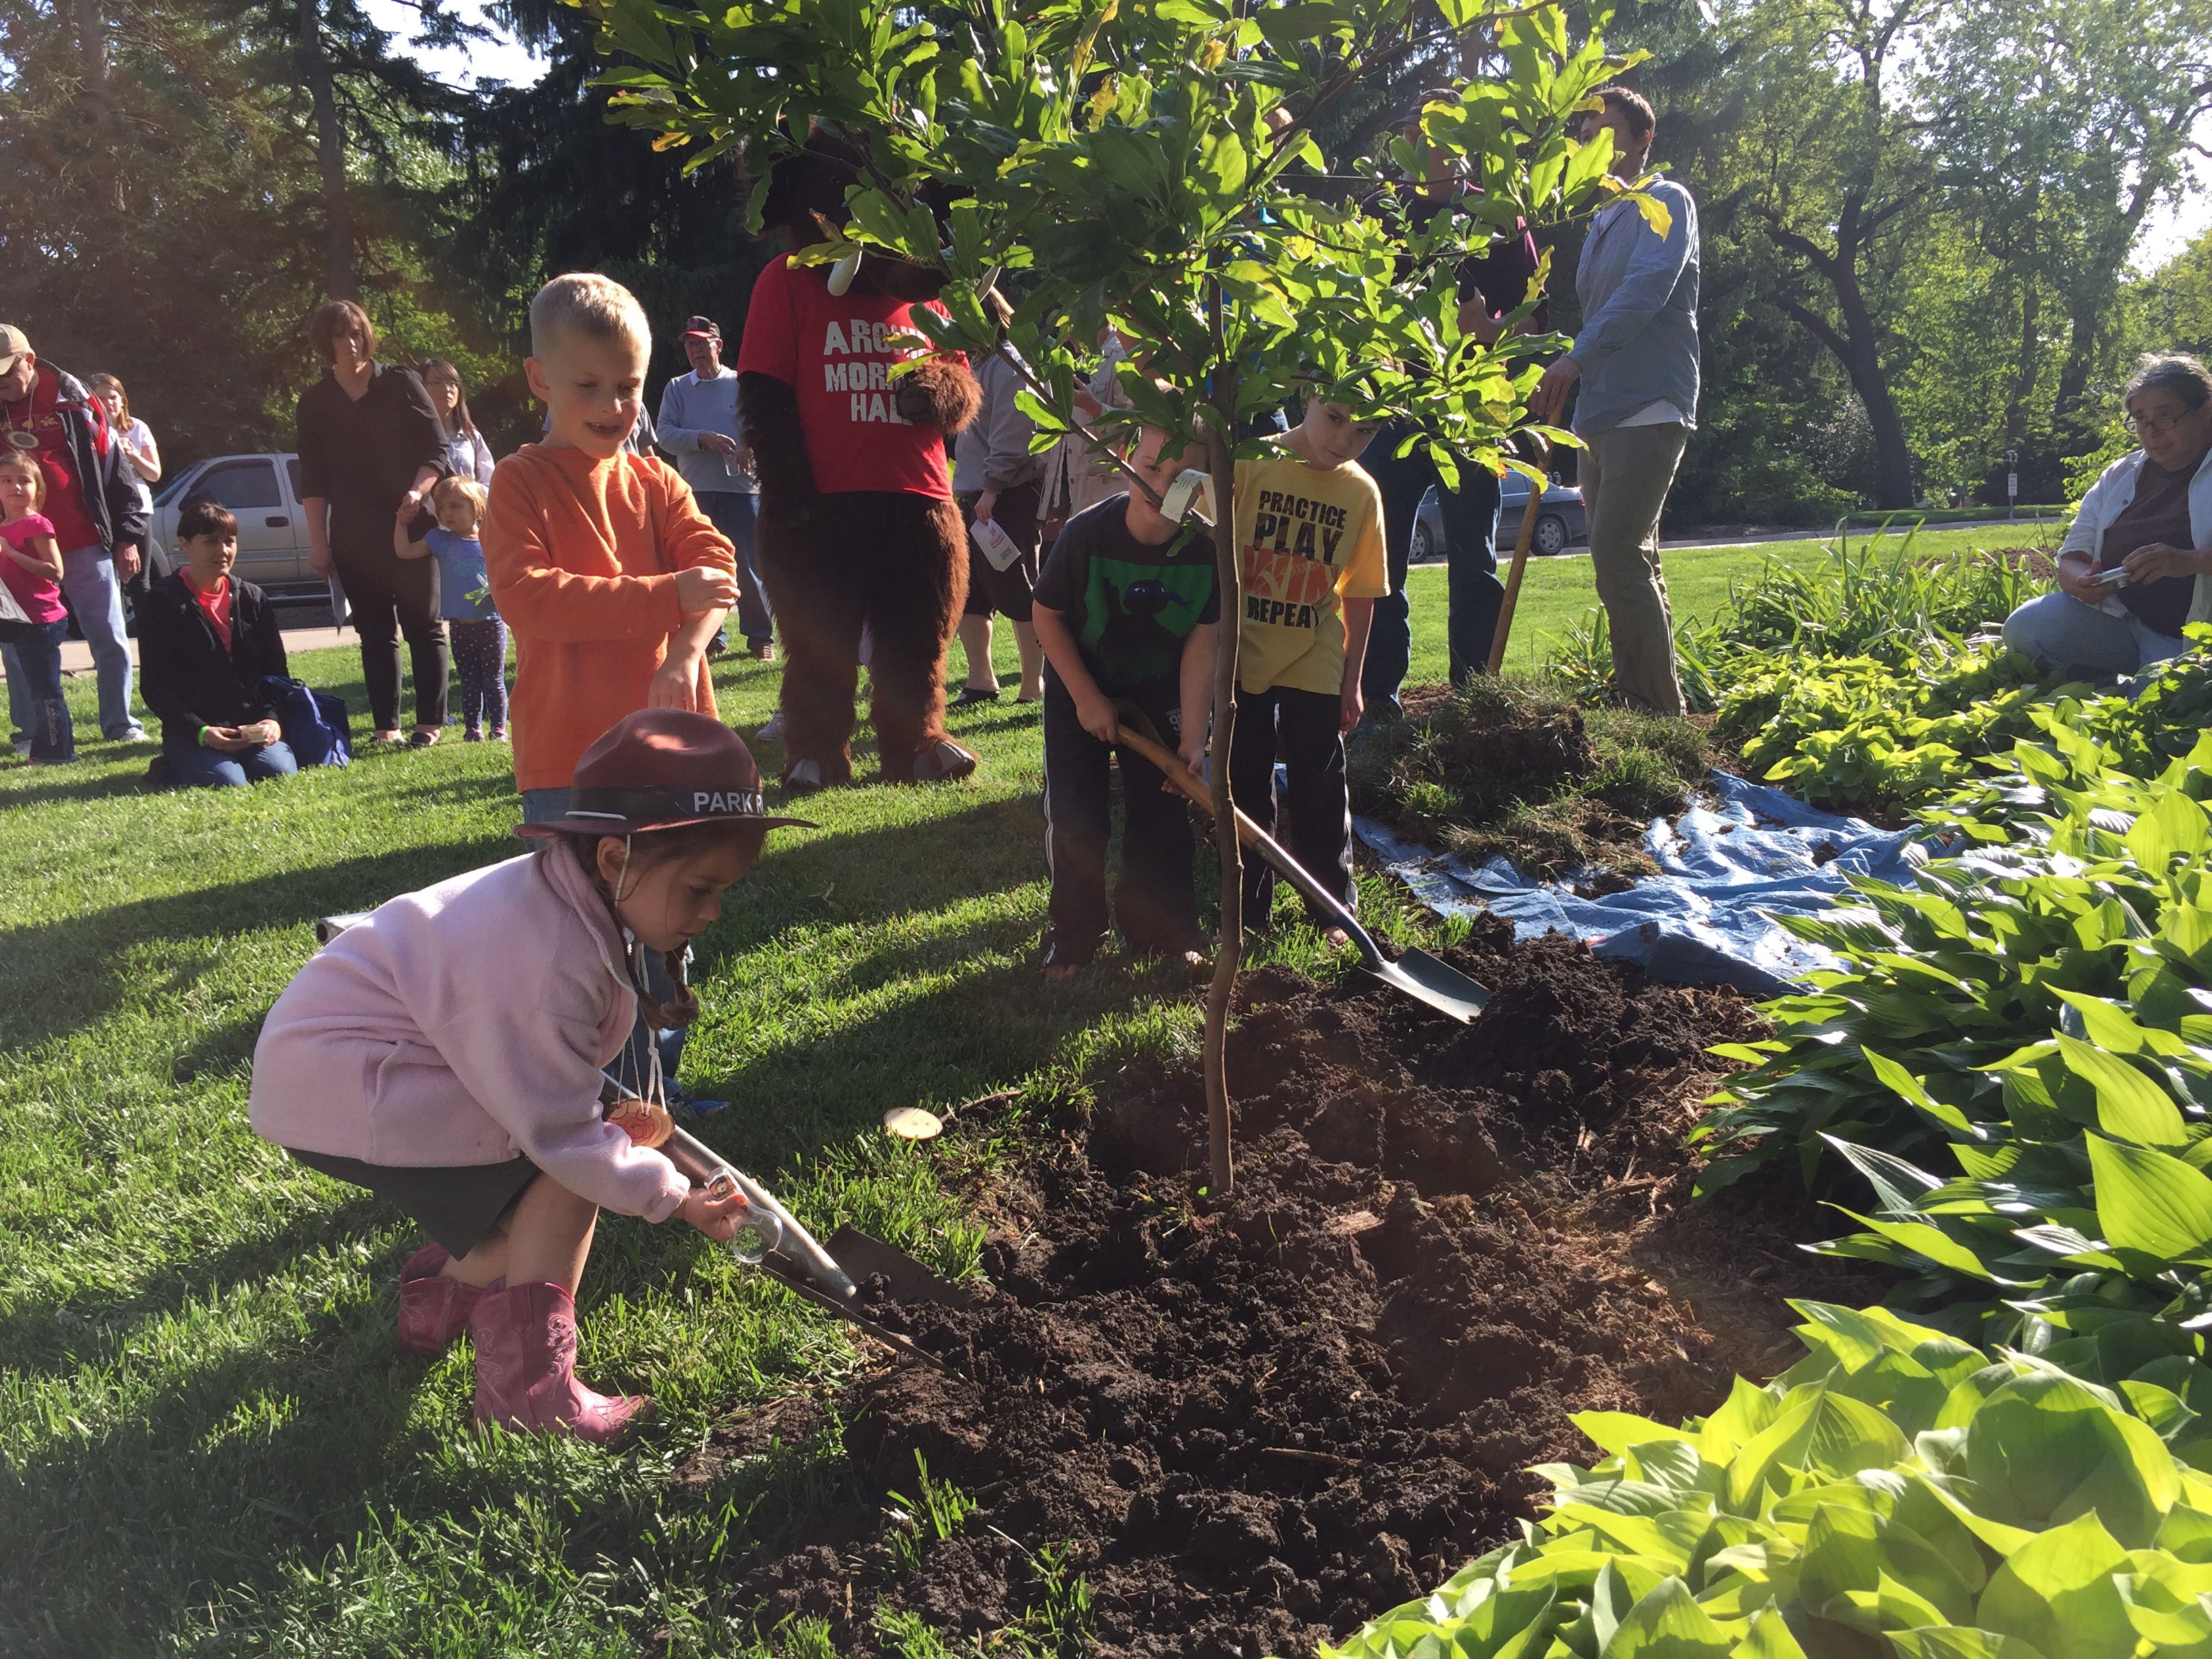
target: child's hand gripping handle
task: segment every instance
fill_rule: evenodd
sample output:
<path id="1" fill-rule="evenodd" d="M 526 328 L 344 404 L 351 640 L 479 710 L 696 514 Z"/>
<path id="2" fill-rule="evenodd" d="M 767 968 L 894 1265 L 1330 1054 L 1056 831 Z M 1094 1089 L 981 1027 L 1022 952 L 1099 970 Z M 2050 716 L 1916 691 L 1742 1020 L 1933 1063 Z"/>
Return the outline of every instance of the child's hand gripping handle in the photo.
<path id="1" fill-rule="evenodd" d="M 777 1214 L 768 1206 L 757 1202 L 740 1174 L 694 1138 L 678 1128 L 657 1149 L 709 1200 L 719 1204 L 737 1199 L 739 1207 L 731 1245 L 740 1260 L 752 1264 L 783 1245 L 785 1231 Z"/>
<path id="2" fill-rule="evenodd" d="M 1271 836 L 1259 828 L 1241 809 L 1234 810 L 1236 830 L 1241 843 L 1260 853 L 1304 897 L 1348 933 L 1370 966 L 1383 960 L 1370 938 L 1342 902 L 1321 884 Z M 1135 704 L 1123 699 L 1115 705 L 1121 742 L 1160 770 L 1170 783 L 1211 815 L 1214 807 L 1211 792 L 1158 738 L 1146 716 Z"/>

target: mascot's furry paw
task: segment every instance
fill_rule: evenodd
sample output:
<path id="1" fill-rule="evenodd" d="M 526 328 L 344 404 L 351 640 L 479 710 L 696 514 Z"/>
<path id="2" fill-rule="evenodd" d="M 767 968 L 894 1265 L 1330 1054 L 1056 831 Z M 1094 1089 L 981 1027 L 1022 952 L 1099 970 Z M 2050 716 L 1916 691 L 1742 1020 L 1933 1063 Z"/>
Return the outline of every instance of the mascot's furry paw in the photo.
<path id="1" fill-rule="evenodd" d="M 980 389 L 965 362 L 957 357 L 933 357 L 925 361 L 901 378 L 894 398 L 899 416 L 914 424 L 933 427 L 949 434 L 960 431 L 972 422 L 980 406 Z"/>
<path id="2" fill-rule="evenodd" d="M 953 781 L 968 777 L 978 768 L 979 757 L 949 738 L 940 737 L 926 741 L 913 758 L 911 776 L 890 781 L 921 783 Z"/>

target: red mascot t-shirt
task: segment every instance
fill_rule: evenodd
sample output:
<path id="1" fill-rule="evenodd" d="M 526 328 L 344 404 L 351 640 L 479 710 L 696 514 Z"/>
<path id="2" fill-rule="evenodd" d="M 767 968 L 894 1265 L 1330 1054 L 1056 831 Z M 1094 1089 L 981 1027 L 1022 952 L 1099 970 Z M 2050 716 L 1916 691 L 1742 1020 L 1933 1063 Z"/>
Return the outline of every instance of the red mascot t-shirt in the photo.
<path id="1" fill-rule="evenodd" d="M 793 386 L 817 486 L 823 494 L 890 491 L 951 498 L 943 437 L 934 428 L 915 425 L 899 416 L 887 369 L 895 362 L 927 353 L 890 346 L 885 337 L 911 329 L 908 304 L 882 296 L 830 295 L 825 266 L 797 266 L 787 257 L 774 260 L 755 283 L 737 366 L 738 373 L 760 373 Z"/>

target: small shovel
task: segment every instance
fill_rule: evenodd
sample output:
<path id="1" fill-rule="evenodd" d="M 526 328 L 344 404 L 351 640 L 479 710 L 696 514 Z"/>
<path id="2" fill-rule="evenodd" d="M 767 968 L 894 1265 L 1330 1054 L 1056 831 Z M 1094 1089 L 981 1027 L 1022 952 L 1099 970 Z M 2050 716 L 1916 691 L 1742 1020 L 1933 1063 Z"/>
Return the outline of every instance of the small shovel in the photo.
<path id="1" fill-rule="evenodd" d="M 1426 951 L 1408 946 L 1396 963 L 1387 959 L 1352 912 L 1239 808 L 1234 812 L 1239 842 L 1258 852 L 1307 900 L 1349 935 L 1359 951 L 1365 973 L 1462 1024 L 1471 1023 L 1490 999 L 1489 989 Z M 1115 704 L 1121 740 L 1159 770 L 1176 788 L 1212 814 L 1212 793 L 1164 744 L 1142 710 L 1124 699 Z"/>
<path id="2" fill-rule="evenodd" d="M 973 1295 L 896 1248 L 848 1226 L 841 1227 L 825 1249 L 766 1188 L 680 1128 L 657 1149 L 687 1178 L 718 1199 L 734 1190 L 742 1193 L 754 1218 L 748 1224 L 775 1242 L 757 1258 L 740 1256 L 802 1297 L 845 1320 L 884 1345 L 941 1370 L 953 1370 L 943 1360 L 859 1311 L 858 1280 L 882 1275 L 892 1297 L 902 1302 L 934 1302 L 954 1306 L 969 1306 Z"/>

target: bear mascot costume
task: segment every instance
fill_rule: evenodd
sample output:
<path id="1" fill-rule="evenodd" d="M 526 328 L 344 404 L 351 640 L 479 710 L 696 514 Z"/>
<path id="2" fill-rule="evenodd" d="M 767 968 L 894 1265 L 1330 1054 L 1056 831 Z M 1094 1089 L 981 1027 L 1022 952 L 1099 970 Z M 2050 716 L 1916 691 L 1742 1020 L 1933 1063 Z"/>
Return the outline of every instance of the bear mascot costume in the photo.
<path id="1" fill-rule="evenodd" d="M 927 782 L 969 775 L 978 757 L 944 734 L 943 666 L 966 598 L 967 532 L 951 491 L 945 441 L 974 417 L 981 396 L 963 356 L 932 354 L 895 380 L 886 370 L 921 353 L 891 338 L 911 329 L 908 307 L 935 301 L 945 274 L 870 250 L 856 270 L 799 264 L 780 254 L 756 280 L 737 365 L 742 427 L 758 467 L 759 496 L 755 554 L 785 645 L 781 701 L 786 788 L 799 793 L 851 781 L 850 744 L 863 627 L 869 630 L 872 712 L 884 781 Z M 848 144 L 821 131 L 775 165 L 763 209 L 764 224 L 793 249 L 830 240 L 846 217 L 845 189 L 859 177 Z"/>

